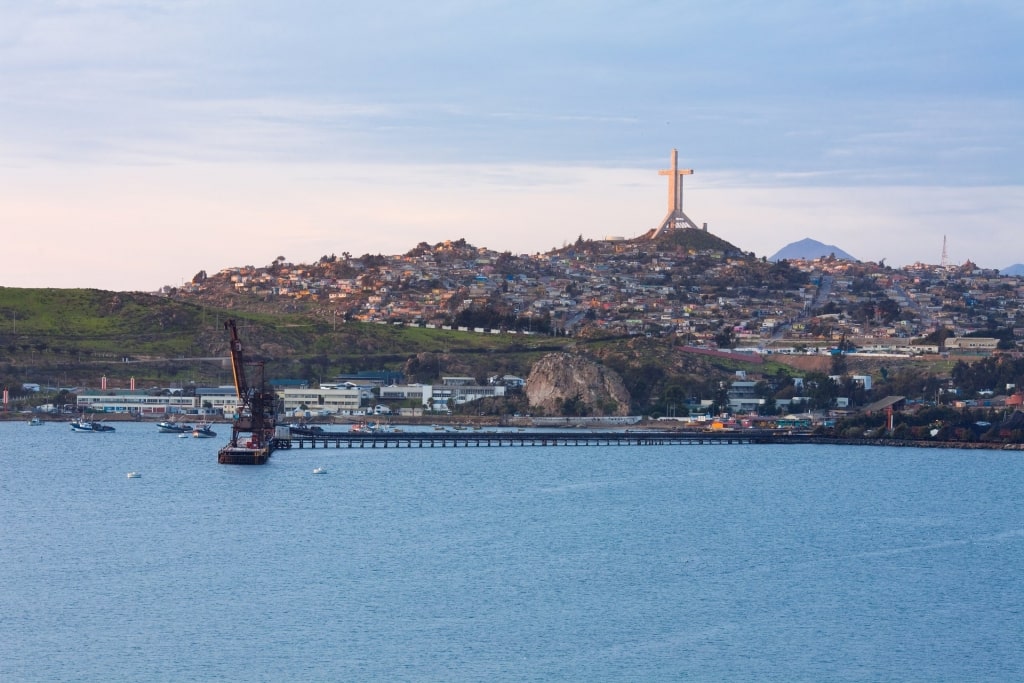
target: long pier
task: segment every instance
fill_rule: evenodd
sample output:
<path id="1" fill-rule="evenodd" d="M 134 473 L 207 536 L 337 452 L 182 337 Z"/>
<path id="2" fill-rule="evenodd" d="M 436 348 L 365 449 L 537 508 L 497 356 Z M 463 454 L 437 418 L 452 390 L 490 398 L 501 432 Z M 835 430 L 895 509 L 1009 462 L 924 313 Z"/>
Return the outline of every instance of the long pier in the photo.
<path id="1" fill-rule="evenodd" d="M 568 430 L 564 431 L 474 431 L 468 432 L 402 431 L 350 432 L 308 432 L 304 430 L 300 433 L 280 434 L 275 438 L 275 446 L 282 449 L 295 448 L 397 448 L 468 447 L 536 447 L 569 446 L 634 446 L 781 443 L 802 441 L 801 435 L 780 433 L 767 430 L 719 431 Z"/>

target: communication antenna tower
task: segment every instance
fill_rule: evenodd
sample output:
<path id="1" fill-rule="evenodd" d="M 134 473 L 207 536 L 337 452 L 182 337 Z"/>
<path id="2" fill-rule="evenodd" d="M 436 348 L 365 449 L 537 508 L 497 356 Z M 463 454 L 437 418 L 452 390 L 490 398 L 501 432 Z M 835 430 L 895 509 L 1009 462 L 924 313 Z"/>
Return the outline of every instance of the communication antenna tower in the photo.
<path id="1" fill-rule="evenodd" d="M 941 267 L 946 268 L 949 266 L 949 262 L 947 248 L 947 240 L 945 234 L 943 240 L 942 250 L 940 264 Z"/>

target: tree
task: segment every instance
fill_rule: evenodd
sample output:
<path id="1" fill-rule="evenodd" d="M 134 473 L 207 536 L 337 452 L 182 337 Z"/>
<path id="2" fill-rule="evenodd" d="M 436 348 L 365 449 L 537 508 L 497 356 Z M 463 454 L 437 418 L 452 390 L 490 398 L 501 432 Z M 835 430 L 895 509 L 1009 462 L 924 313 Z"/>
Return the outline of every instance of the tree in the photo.
<path id="1" fill-rule="evenodd" d="M 804 384 L 806 388 L 806 393 L 810 397 L 811 409 L 828 409 L 834 407 L 838 392 L 839 387 L 832 379 L 820 372 L 810 372 L 805 378 Z"/>
<path id="2" fill-rule="evenodd" d="M 779 411 L 774 396 L 768 396 L 763 404 L 759 405 L 757 409 L 758 415 L 769 416 L 777 415 Z"/>
<path id="3" fill-rule="evenodd" d="M 731 326 L 725 325 L 714 335 L 713 340 L 717 347 L 724 349 L 733 347 L 735 339 L 733 330 Z"/>
<path id="4" fill-rule="evenodd" d="M 720 382 L 718 387 L 715 391 L 713 397 L 712 407 L 713 414 L 720 414 L 727 411 L 729 406 L 728 395 L 728 390 L 724 382 Z"/>
<path id="5" fill-rule="evenodd" d="M 919 340 L 911 343 L 919 343 L 925 345 L 937 345 L 941 348 L 947 338 L 954 336 L 953 330 L 943 327 L 932 332 Z"/>
<path id="6" fill-rule="evenodd" d="M 586 416 L 589 412 L 587 404 L 579 393 L 572 397 L 564 399 L 561 403 L 561 414 L 564 416 Z"/>
<path id="7" fill-rule="evenodd" d="M 840 351 L 840 352 L 833 354 L 831 358 L 830 369 L 830 374 L 842 376 L 848 372 L 848 365 L 846 357 L 844 353 Z"/>

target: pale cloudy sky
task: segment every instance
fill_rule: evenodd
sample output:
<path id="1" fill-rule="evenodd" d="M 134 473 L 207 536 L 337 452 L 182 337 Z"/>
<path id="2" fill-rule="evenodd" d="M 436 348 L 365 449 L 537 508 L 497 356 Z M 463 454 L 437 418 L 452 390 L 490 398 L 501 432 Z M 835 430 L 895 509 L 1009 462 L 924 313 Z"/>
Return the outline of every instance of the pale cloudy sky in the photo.
<path id="1" fill-rule="evenodd" d="M 695 221 L 745 250 L 766 256 L 805 236 L 839 246 L 862 260 L 939 263 L 944 235 L 950 261 L 1001 268 L 1024 260 L 1024 40 L 1024 5 L 1017 0 L 779 0 L 772 2 L 662 0 L 442 0 L 380 3 L 315 0 L 0 0 L 0 286 L 151 290 L 234 265 L 267 265 L 280 255 L 299 263 L 333 253 L 401 253 L 418 243 L 463 238 L 479 246 L 532 254 L 583 237 L 635 236 L 656 225 L 666 209 L 665 169 L 672 147 L 696 174 L 686 179 L 685 210 Z"/>

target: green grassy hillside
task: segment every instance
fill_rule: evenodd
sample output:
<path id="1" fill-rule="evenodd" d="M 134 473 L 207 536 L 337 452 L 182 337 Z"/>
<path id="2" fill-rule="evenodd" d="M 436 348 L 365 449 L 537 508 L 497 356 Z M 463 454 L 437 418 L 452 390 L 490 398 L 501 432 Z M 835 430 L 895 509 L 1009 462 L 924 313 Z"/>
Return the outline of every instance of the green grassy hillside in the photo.
<path id="1" fill-rule="evenodd" d="M 347 323 L 316 313 L 272 313 L 209 307 L 152 295 L 85 290 L 0 288 L 0 385 L 17 389 L 26 381 L 52 387 L 98 387 L 103 376 L 113 388 L 127 387 L 133 377 L 138 388 L 196 385 L 222 385 L 231 383 L 225 320 L 235 318 L 248 360 L 264 361 L 268 378 L 302 379 L 315 383 L 329 380 L 341 372 L 388 369 L 404 371 L 409 382 L 433 382 L 443 375 L 465 375 L 483 379 L 492 375 L 508 374 L 527 377 L 534 362 L 547 352 L 566 351 L 582 354 L 620 373 L 632 397 L 635 411 L 646 412 L 665 410 L 694 397 L 709 398 L 720 393 L 720 382 L 743 370 L 764 376 L 787 374 L 802 376 L 809 368 L 789 368 L 770 362 L 759 364 L 686 352 L 673 337 L 577 338 L 486 334 L 379 324 Z"/>
<path id="2" fill-rule="evenodd" d="M 145 294 L 82 290 L 0 288 L 0 381 L 5 385 L 50 381 L 62 385 L 95 385 L 101 374 L 113 379 L 133 377 L 147 385 L 187 380 L 198 382 L 226 381 L 223 359 L 228 356 L 228 336 L 223 322 L 234 317 L 248 357 L 266 362 L 270 374 L 315 380 L 326 379 L 340 372 L 385 368 L 404 369 L 406 364 L 442 372 L 471 372 L 485 366 L 507 372 L 528 370 L 530 358 L 547 350 L 562 349 L 564 340 L 475 334 L 456 331 L 341 322 L 308 314 L 273 314 L 212 308 Z"/>

